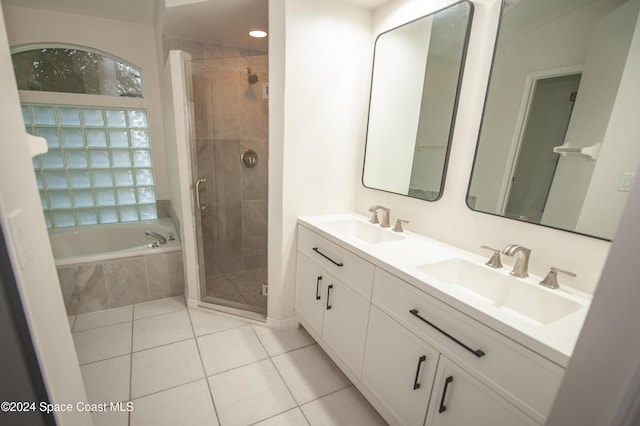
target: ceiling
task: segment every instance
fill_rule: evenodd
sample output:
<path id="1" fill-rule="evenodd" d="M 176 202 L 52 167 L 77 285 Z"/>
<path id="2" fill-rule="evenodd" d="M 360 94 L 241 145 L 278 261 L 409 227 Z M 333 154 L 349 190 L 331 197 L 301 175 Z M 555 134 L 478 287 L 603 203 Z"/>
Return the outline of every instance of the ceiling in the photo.
<path id="1" fill-rule="evenodd" d="M 256 39 L 249 36 L 248 31 L 252 29 L 260 29 L 268 31 L 268 0 L 208 0 L 171 7 L 167 7 L 165 11 L 163 34 L 167 35 L 237 47 L 264 51 L 268 51 L 268 38 Z"/>
<path id="2" fill-rule="evenodd" d="M 150 25 L 154 24 L 157 4 L 167 4 L 164 16 L 163 34 L 232 46 L 267 51 L 268 39 L 253 39 L 247 35 L 248 30 L 257 28 L 268 30 L 268 0 L 62 0 L 1 0 L 2 3 L 23 7 L 84 15 Z M 343 2 L 374 9 L 391 0 L 342 0 Z"/>
<path id="3" fill-rule="evenodd" d="M 1 0 L 2 4 L 7 4 L 29 8 L 84 15 L 144 24 L 149 25 L 153 25 L 156 8 L 157 0 L 45 0 Z"/>

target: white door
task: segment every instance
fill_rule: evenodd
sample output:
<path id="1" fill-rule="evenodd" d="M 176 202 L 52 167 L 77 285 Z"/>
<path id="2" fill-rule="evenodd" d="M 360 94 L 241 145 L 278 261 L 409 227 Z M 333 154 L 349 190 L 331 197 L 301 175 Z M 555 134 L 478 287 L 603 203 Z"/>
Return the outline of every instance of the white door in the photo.
<path id="1" fill-rule="evenodd" d="M 537 423 L 468 373 L 445 357 L 441 355 L 427 418 L 426 425 L 431 426 L 463 426 L 467 425 L 480 426 L 505 426 L 536 425 Z"/>
<path id="2" fill-rule="evenodd" d="M 362 381 L 374 394 L 399 424 L 422 426 L 424 422 L 438 362 L 439 352 L 400 325 L 373 305 L 370 316 L 368 330 Z"/>
<path id="3" fill-rule="evenodd" d="M 309 327 L 311 327 L 317 336 L 321 336 L 322 332 L 324 311 L 324 304 L 326 296 L 325 291 L 327 276 L 324 270 L 299 252 L 297 258 L 296 283 L 295 308 L 297 314 L 305 320 Z"/>
<path id="4" fill-rule="evenodd" d="M 327 343 L 342 359 L 355 374 L 359 378 L 361 374 L 362 364 L 370 304 L 349 287 L 332 276 L 328 274 L 327 286 L 325 292 L 323 338 Z"/>

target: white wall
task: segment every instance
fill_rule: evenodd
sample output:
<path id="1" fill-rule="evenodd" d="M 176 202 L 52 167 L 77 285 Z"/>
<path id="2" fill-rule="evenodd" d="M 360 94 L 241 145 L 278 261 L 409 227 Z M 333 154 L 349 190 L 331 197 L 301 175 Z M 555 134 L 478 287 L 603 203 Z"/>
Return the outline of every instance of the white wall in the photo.
<path id="1" fill-rule="evenodd" d="M 357 166 L 355 141 L 364 140 L 370 70 L 371 39 L 370 34 L 371 14 L 369 10 L 337 1 L 295 0 L 270 0 L 269 5 L 270 37 L 269 44 L 269 72 L 270 78 L 269 123 L 269 282 L 268 317 L 273 322 L 293 318 L 295 271 L 295 233 L 297 216 L 353 211 L 353 171 Z"/>
<path id="2" fill-rule="evenodd" d="M 156 194 L 156 199 L 169 199 L 169 192 L 161 105 L 159 68 L 156 53 L 156 40 L 153 27 L 140 24 L 34 9 L 3 5 L 9 40 L 11 47 L 34 43 L 58 43 L 84 46 L 106 52 L 121 58 L 140 68 L 142 73 L 144 98 L 148 109 L 148 120 L 153 159 Z"/>
<path id="3" fill-rule="evenodd" d="M 52 253 L 48 242 L 48 237 L 23 123 L 13 69 L 1 10 L 0 12 L 0 110 L 0 125 L 2 129 L 0 144 L 0 220 L 7 242 L 15 276 L 32 339 L 51 403 L 76 403 L 87 399 L 71 334 Z M 11 238 L 8 216 L 18 210 L 22 210 L 22 222 L 25 240 L 32 254 L 32 261 L 21 268 L 18 260 L 15 239 Z M 92 425 L 90 413 L 74 411 L 70 412 L 59 412 L 54 415 L 58 425 Z M 4 382 L 3 387 L 12 385 Z"/>
<path id="4" fill-rule="evenodd" d="M 170 184 L 170 198 L 174 214 L 174 222 L 179 230 L 182 246 L 183 263 L 185 267 L 185 295 L 191 305 L 197 304 L 200 299 L 200 272 L 204 270 L 198 250 L 202 251 L 202 245 L 196 228 L 197 224 L 193 212 L 192 151 L 192 141 L 195 140 L 194 111 L 191 82 L 192 75 L 191 68 L 191 56 L 187 53 L 179 51 L 170 51 L 164 68 L 164 81 L 163 88 L 166 146 L 168 157 L 167 165 Z"/>
<path id="5" fill-rule="evenodd" d="M 565 144 L 575 147 L 585 147 L 604 142 L 605 137 L 618 92 L 638 14 L 638 2 L 630 1 L 619 7 L 596 22 L 590 37 L 583 74 L 570 123 L 568 127 Z M 616 163 L 618 158 L 625 158 L 630 162 L 637 158 L 630 152 L 619 157 L 612 158 L 617 152 L 616 146 L 626 143 L 621 141 L 606 140 L 602 147 L 603 161 L 601 156 L 595 161 L 572 157 L 560 157 L 541 223 L 568 229 L 575 229 L 580 232 L 592 231 L 594 235 L 609 238 L 613 237 L 621 209 L 609 210 L 606 214 L 609 218 L 606 230 L 595 227 L 577 229 L 577 225 L 582 210 L 589 217 L 602 215 L 602 211 L 593 202 L 589 204 L 597 209 L 593 212 L 586 211 L 583 206 L 596 167 L 600 169 L 599 178 L 595 185 L 602 184 L 603 175 L 616 175 L 609 166 Z M 614 183 L 612 191 L 616 190 L 618 184 Z M 634 171 L 637 164 L 633 164 L 632 169 L 627 171 Z"/>
<path id="6" fill-rule="evenodd" d="M 532 249 L 530 271 L 534 274 L 543 276 L 552 265 L 578 273 L 577 278 L 564 278 L 564 284 L 589 292 L 593 292 L 604 263 L 610 244 L 604 241 L 472 211 L 465 204 L 466 193 L 475 152 L 476 142 L 491 62 L 491 54 L 494 45 L 500 8 L 499 0 L 478 0 L 475 4 L 473 23 L 462 87 L 457 120 L 453 138 L 443 197 L 438 202 L 431 203 L 369 189 L 356 184 L 355 201 L 355 211 L 364 214 L 372 204 L 381 204 L 391 208 L 392 217 L 410 220 L 406 228 L 476 253 L 482 253 L 481 244 L 502 248 L 510 243 L 517 243 Z M 402 20 L 409 20 L 454 2 L 424 2 L 407 0 L 394 2 L 377 10 L 374 15 L 374 34 L 397 25 Z M 359 183 L 361 167 L 354 168 L 353 181 Z M 365 140 L 360 140 L 359 158 L 363 158 Z M 511 265 L 513 260 L 503 255 L 503 263 Z M 422 10 L 409 10 L 420 5 Z"/>
<path id="7" fill-rule="evenodd" d="M 617 191 L 623 172 L 635 173 L 640 157 L 640 121 L 637 116 L 637 96 L 640 91 L 640 28 L 633 17 L 638 15 L 638 2 L 632 6 L 621 11 L 631 18 L 635 30 L 628 52 L 624 52 L 625 63 L 616 97 L 603 138 L 602 147 L 593 173 L 576 228 L 580 232 L 592 234 L 603 234 L 613 236 L 618 220 L 627 200 L 628 192 Z"/>
<path id="8" fill-rule="evenodd" d="M 640 216 L 640 184 L 636 181 L 626 205 L 599 284 L 563 381 L 549 416 L 547 426 L 578 425 L 637 425 L 639 421 L 638 405 L 640 393 L 640 341 L 637 337 L 637 326 L 640 322 L 640 291 L 638 287 L 638 254 L 640 250 L 640 228 L 637 223 Z M 636 30 L 629 60 L 636 71 L 640 61 L 640 32 Z M 628 118 L 638 120 L 632 109 L 623 114 Z M 637 83 L 639 73 L 634 70 L 633 78 Z M 638 93 L 637 89 L 627 95 L 634 97 Z M 624 80 L 628 77 L 625 70 Z M 623 420 L 627 414 L 631 417 Z"/>

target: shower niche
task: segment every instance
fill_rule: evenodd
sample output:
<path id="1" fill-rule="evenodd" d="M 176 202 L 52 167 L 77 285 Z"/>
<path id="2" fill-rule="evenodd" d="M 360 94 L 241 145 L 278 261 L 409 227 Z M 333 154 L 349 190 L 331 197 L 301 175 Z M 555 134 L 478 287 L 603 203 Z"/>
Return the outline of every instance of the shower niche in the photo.
<path id="1" fill-rule="evenodd" d="M 191 141 L 192 182 L 201 181 L 197 189 L 196 228 L 199 250 L 201 302 L 265 315 L 267 311 L 267 298 L 264 290 L 267 283 L 268 151 L 268 101 L 263 87 L 268 81 L 268 55 L 263 52 L 172 38 L 164 39 L 165 49 L 187 50 L 192 56 L 191 62 L 194 136 Z"/>

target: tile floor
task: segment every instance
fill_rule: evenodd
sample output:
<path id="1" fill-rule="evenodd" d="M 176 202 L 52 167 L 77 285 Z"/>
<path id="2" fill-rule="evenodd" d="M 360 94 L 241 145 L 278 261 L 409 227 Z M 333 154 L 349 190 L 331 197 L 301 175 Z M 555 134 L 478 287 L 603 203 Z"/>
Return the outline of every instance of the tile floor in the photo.
<path id="1" fill-rule="evenodd" d="M 279 332 L 257 324 L 211 312 L 187 309 L 182 296 L 81 315 L 69 319 L 89 401 L 93 403 L 132 401 L 133 411 L 97 413 L 94 417 L 95 425 L 183 425 L 187 426 L 210 425 L 384 425 L 383 420 L 306 332 L 303 328 Z"/>

